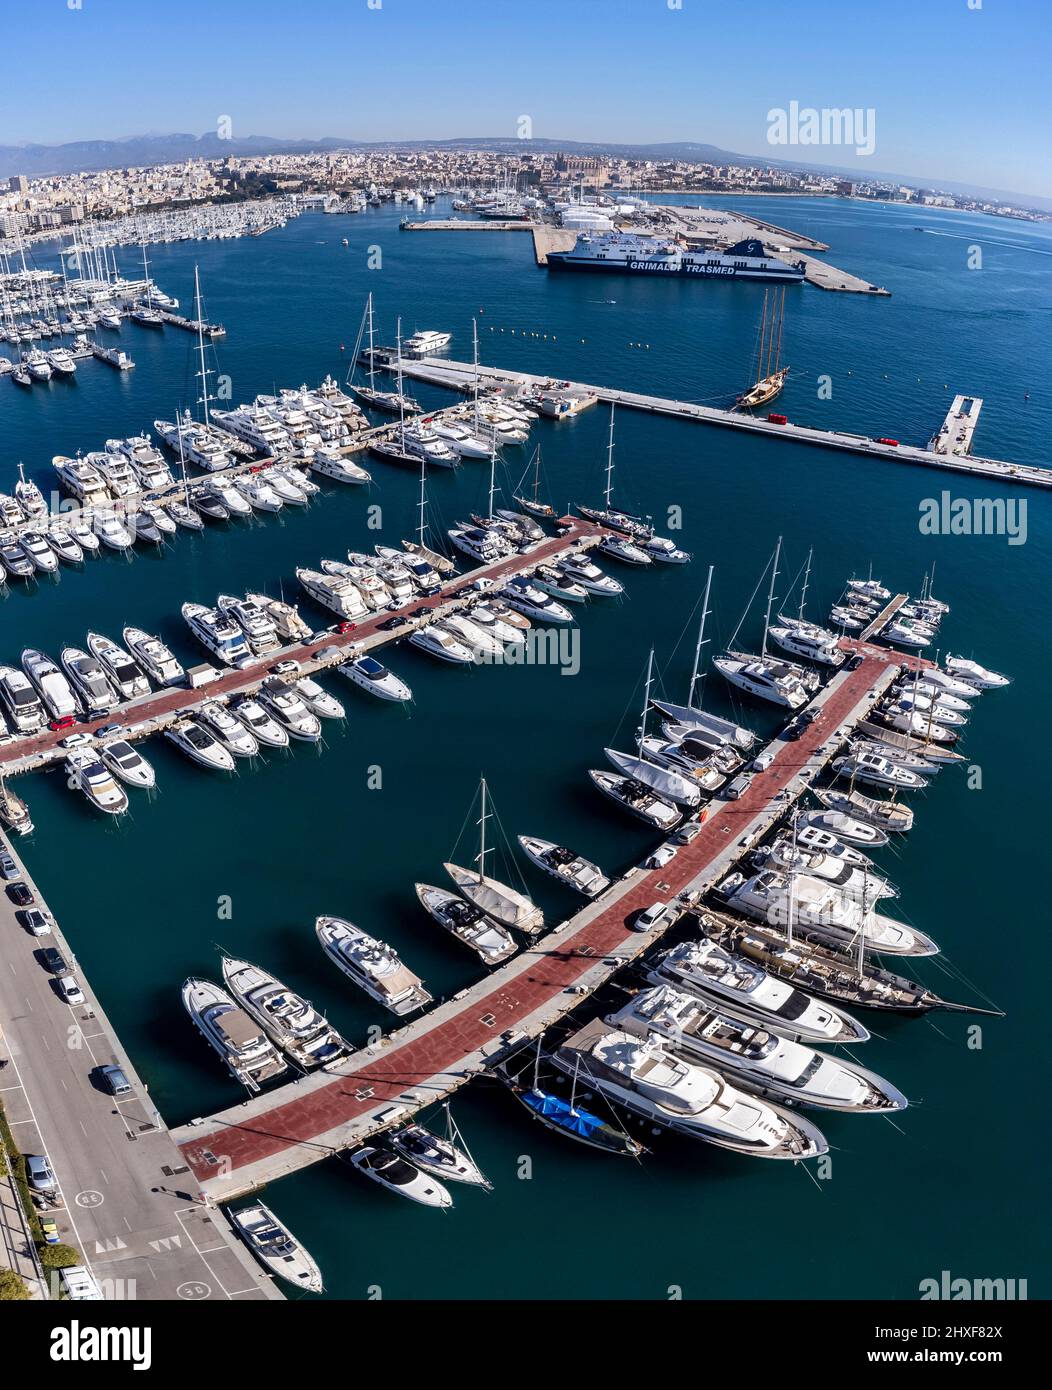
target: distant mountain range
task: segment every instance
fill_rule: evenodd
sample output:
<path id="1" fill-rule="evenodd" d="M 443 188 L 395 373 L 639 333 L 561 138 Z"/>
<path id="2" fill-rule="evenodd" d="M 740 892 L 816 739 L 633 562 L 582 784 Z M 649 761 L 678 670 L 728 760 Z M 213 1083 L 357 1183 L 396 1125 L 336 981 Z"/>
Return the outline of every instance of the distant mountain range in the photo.
<path id="1" fill-rule="evenodd" d="M 545 153 L 561 150 L 574 154 L 607 155 L 632 159 L 724 164 L 746 166 L 759 164 L 831 174 L 853 179 L 873 179 L 934 188 L 967 196 L 1015 202 L 1027 207 L 1052 211 L 1052 199 L 945 180 L 922 179 L 858 166 L 835 166 L 732 152 L 710 144 L 687 141 L 640 144 L 586 142 L 570 140 L 479 137 L 421 140 L 367 141 L 330 137 L 313 140 L 293 140 L 262 136 L 223 139 L 211 131 L 201 136 L 179 133 L 134 136 L 117 140 L 79 141 L 56 145 L 0 145 L 0 179 L 19 173 L 30 177 L 178 163 L 191 159 L 209 159 L 282 153 L 311 153 L 337 150 L 458 149 L 470 148 L 520 154 L 525 149 Z"/>

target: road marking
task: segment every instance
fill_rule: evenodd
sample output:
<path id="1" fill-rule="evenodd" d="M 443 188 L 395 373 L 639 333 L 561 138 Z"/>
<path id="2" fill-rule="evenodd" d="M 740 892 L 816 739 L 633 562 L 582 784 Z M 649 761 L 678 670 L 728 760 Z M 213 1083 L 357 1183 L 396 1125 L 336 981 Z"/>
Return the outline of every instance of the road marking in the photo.
<path id="1" fill-rule="evenodd" d="M 179 1250 L 182 1246 L 182 1238 L 178 1234 L 173 1236 L 160 1238 L 149 1242 L 150 1246 L 158 1253 L 165 1251 L 169 1251 L 174 1248 Z"/>
<path id="2" fill-rule="evenodd" d="M 99 1254 L 116 1251 L 128 1248 L 126 1243 L 121 1237 L 113 1237 L 111 1238 L 97 1239 L 95 1242 L 95 1253 Z"/>
<path id="3" fill-rule="evenodd" d="M 77 1193 L 74 1199 L 77 1205 L 86 1209 L 94 1209 L 100 1206 L 104 1203 L 105 1199 L 103 1194 L 93 1189 L 88 1189 Z"/>

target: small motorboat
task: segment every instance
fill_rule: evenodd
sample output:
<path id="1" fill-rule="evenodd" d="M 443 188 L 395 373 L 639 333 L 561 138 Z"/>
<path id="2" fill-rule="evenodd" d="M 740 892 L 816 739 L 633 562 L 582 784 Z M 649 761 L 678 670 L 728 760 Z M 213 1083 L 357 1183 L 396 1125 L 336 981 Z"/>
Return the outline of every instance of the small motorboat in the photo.
<path id="1" fill-rule="evenodd" d="M 453 1199 L 449 1192 L 437 1179 L 424 1173 L 396 1153 L 367 1145 L 352 1154 L 349 1161 L 362 1174 L 397 1194 L 423 1205 L 445 1209 L 452 1207 Z"/>

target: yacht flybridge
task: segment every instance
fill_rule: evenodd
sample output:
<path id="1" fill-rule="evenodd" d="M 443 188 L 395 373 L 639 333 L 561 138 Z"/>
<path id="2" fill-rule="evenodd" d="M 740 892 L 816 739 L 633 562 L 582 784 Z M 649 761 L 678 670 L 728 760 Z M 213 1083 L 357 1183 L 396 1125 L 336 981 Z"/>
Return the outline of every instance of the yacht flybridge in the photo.
<path id="1" fill-rule="evenodd" d="M 40 650 L 26 648 L 22 654 L 22 667 L 37 691 L 51 718 L 58 720 L 78 715 L 80 709 L 80 702 L 68 679 L 53 660 Z"/>
<path id="2" fill-rule="evenodd" d="M 101 662 L 112 684 L 119 693 L 122 700 L 131 700 L 150 694 L 151 688 L 148 679 L 136 660 L 126 651 L 109 638 L 99 633 L 88 632 L 87 643 L 90 653 Z"/>
<path id="3" fill-rule="evenodd" d="M 127 811 L 129 804 L 127 794 L 117 782 L 94 750 L 80 748 L 70 750 L 65 761 L 65 768 L 70 786 L 80 790 L 95 809 L 110 815 L 120 815 Z"/>
<path id="4" fill-rule="evenodd" d="M 654 1038 L 642 1039 L 595 1019 L 566 1040 L 553 1055 L 555 1065 L 604 1097 L 652 1123 L 732 1151 L 764 1158 L 796 1160 L 819 1156 L 829 1149 L 823 1135 L 811 1122 L 772 1103 L 735 1089 L 720 1073 L 675 1055 Z"/>
<path id="5" fill-rule="evenodd" d="M 224 957 L 222 966 L 224 982 L 238 1003 L 263 1029 L 272 1042 L 298 1065 L 306 1069 L 333 1065 L 349 1052 L 349 1046 L 323 1016 L 308 1002 L 270 974 L 247 961 Z"/>
<path id="6" fill-rule="evenodd" d="M 826 1056 L 799 1042 L 784 1038 L 760 1024 L 738 1020 L 722 1009 L 663 983 L 637 994 L 606 1020 L 610 1026 L 647 1041 L 654 1039 L 673 1054 L 712 1067 L 747 1090 L 787 1103 L 853 1113 L 878 1113 L 906 1109 L 906 1098 L 884 1079 L 857 1065 Z"/>
<path id="7" fill-rule="evenodd" d="M 287 1064 L 277 1051 L 265 1032 L 223 989 L 209 981 L 191 977 L 185 981 L 182 991 L 183 1004 L 195 1025 L 221 1058 L 232 1076 L 255 1095 L 264 1084 L 287 1071 Z"/>
<path id="8" fill-rule="evenodd" d="M 184 669 L 166 645 L 158 638 L 131 626 L 123 628 L 123 639 L 129 650 L 153 681 L 161 687 L 179 684 L 184 679 Z"/>
<path id="9" fill-rule="evenodd" d="M 391 946 L 369 935 L 352 923 L 336 917 L 323 916 L 316 919 L 315 930 L 319 942 L 326 954 L 341 971 L 372 998 L 398 1016 L 406 1016 L 429 1004 L 432 999 L 420 979 L 407 968 Z"/>

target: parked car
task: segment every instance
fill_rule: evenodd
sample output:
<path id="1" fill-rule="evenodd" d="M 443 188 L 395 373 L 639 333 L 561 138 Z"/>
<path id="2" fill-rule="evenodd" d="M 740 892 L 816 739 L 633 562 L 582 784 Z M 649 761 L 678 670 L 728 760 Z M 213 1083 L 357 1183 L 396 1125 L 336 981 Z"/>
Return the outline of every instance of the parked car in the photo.
<path id="1" fill-rule="evenodd" d="M 0 854 L 0 876 L 5 880 L 11 880 L 19 877 L 20 871 L 11 855 L 3 850 Z"/>
<path id="2" fill-rule="evenodd" d="M 26 1154 L 25 1159 L 27 1181 L 32 1190 L 48 1194 L 57 1192 L 58 1186 L 56 1177 L 46 1156 Z"/>
<path id="3" fill-rule="evenodd" d="M 80 747 L 91 742 L 91 736 L 84 732 L 76 732 L 60 740 L 60 746 L 67 749 L 71 749 Z"/>
<path id="4" fill-rule="evenodd" d="M 116 1097 L 124 1096 L 132 1093 L 133 1089 L 126 1075 L 120 1066 L 113 1064 L 101 1066 L 97 1069 L 97 1074 L 100 1084 L 108 1090 L 110 1094 Z"/>
<path id="5" fill-rule="evenodd" d="M 287 659 L 279 662 L 271 668 L 272 674 L 279 675 L 291 674 L 300 670 L 300 663 L 293 659 Z"/>
<path id="6" fill-rule="evenodd" d="M 9 883 L 5 891 L 9 900 L 17 906 L 28 906 L 35 901 L 34 895 L 24 881 Z"/>
<path id="7" fill-rule="evenodd" d="M 66 715 L 49 721 L 49 729 L 52 731 L 59 731 L 73 728 L 77 722 L 76 716 L 72 715 Z"/>
<path id="8" fill-rule="evenodd" d="M 44 967 L 49 973 L 60 976 L 69 974 L 70 968 L 60 950 L 54 947 L 46 947 L 41 950 L 39 957 Z"/>
<path id="9" fill-rule="evenodd" d="M 672 832 L 671 839 L 678 844 L 683 845 L 690 844 L 701 832 L 702 827 L 699 822 L 691 820 L 686 822 Z"/>
<path id="10" fill-rule="evenodd" d="M 111 723 L 100 727 L 94 730 L 96 737 L 107 737 L 125 732 L 123 725 L 116 723 Z"/>
<path id="11" fill-rule="evenodd" d="M 671 918 L 672 912 L 668 904 L 657 901 L 637 915 L 636 919 L 632 925 L 634 930 L 643 932 L 666 924 Z"/>
<path id="12" fill-rule="evenodd" d="M 45 914 L 38 909 L 19 909 L 15 915 L 20 925 L 32 935 L 38 937 L 51 934 L 52 930 L 51 923 Z"/>
<path id="13" fill-rule="evenodd" d="M 71 1005 L 81 1004 L 85 1003 L 85 996 L 75 977 L 71 975 L 66 975 L 56 979 L 55 988 L 63 1001 Z"/>
<path id="14" fill-rule="evenodd" d="M 406 625 L 408 620 L 404 615 L 395 615 L 382 622 L 378 625 L 381 630 L 389 631 L 397 629 Z"/>
<path id="15" fill-rule="evenodd" d="M 665 866 L 674 858 L 677 851 L 677 845 L 667 843 L 660 846 L 648 856 L 644 863 L 644 867 L 648 869 L 657 869 Z"/>

